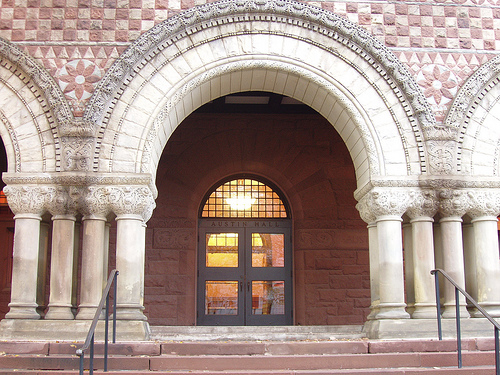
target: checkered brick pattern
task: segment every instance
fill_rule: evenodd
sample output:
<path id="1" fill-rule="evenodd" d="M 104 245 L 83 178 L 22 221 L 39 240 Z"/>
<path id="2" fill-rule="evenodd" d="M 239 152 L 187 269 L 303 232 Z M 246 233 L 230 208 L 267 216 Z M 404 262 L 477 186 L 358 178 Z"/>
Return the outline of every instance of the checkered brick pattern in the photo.
<path id="1" fill-rule="evenodd" d="M 156 24 L 181 11 L 206 2 L 208 0 L 0 0 L 0 37 L 20 43 L 27 53 L 36 58 L 60 83 L 76 115 L 81 115 L 91 92 L 98 80 L 130 43 Z M 448 89 L 441 92 L 426 92 L 439 122 L 452 102 L 449 98 L 476 68 L 494 56 L 496 51 L 500 51 L 500 0 L 439 0 L 403 1 L 326 1 L 308 2 L 344 17 L 365 28 L 395 53 L 424 87 L 428 69 L 440 70 L 443 83 Z M 76 67 L 84 74 L 88 75 L 85 90 L 79 95 L 69 91 L 74 85 L 66 83 L 76 72 Z M 76 61 L 83 61 L 79 66 Z"/>

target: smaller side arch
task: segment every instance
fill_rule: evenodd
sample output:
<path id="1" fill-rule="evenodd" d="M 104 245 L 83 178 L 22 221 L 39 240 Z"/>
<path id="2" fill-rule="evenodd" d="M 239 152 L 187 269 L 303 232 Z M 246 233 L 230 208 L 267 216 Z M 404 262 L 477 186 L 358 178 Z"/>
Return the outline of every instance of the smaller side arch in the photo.
<path id="1" fill-rule="evenodd" d="M 467 175 L 491 177 L 498 177 L 500 172 L 500 89 L 500 54 L 483 65 L 466 81 L 457 94 L 447 115 L 444 124 L 457 133 L 457 153 L 457 171 Z"/>

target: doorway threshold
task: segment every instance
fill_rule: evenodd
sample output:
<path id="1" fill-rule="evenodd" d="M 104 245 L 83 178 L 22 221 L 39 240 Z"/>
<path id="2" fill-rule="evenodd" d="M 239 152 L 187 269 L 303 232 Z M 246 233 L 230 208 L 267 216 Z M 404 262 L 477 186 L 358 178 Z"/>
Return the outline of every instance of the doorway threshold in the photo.
<path id="1" fill-rule="evenodd" d="M 150 337 L 153 340 L 164 341 L 289 341 L 312 340 L 353 340 L 366 338 L 362 325 L 331 325 L 327 326 L 150 326 Z"/>

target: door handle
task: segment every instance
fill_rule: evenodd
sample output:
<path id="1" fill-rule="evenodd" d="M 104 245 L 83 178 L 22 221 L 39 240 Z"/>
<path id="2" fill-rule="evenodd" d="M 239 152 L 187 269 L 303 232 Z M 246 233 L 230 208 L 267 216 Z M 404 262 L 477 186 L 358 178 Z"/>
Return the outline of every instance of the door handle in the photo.
<path id="1" fill-rule="evenodd" d="M 250 282 L 247 282 L 247 291 L 250 292 Z"/>
<path id="2" fill-rule="evenodd" d="M 243 283 L 244 282 L 240 281 L 240 290 L 242 293 L 243 289 Z"/>

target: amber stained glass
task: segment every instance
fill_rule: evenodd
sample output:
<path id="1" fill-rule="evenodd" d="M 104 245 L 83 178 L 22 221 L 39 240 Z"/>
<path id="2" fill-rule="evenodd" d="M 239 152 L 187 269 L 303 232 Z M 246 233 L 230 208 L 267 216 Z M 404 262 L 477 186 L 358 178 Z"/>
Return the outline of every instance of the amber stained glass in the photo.
<path id="1" fill-rule="evenodd" d="M 284 205 L 278 194 L 270 187 L 259 181 L 251 179 L 235 179 L 221 185 L 211 193 L 204 205 L 202 212 L 202 217 L 207 218 L 215 217 L 222 218 L 287 218 L 287 213 Z"/>

